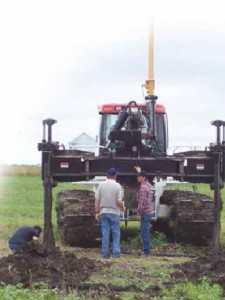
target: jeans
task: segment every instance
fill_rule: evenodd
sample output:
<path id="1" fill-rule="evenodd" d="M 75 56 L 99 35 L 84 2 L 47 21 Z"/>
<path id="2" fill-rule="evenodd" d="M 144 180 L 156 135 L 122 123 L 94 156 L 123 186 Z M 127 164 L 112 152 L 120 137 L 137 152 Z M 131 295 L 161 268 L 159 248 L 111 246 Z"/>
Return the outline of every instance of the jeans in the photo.
<path id="1" fill-rule="evenodd" d="M 17 251 L 21 249 L 21 245 L 12 243 L 8 241 L 8 245 L 11 250 L 13 251 Z"/>
<path id="2" fill-rule="evenodd" d="M 102 213 L 100 216 L 100 222 L 102 234 L 102 257 L 106 259 L 110 258 L 110 237 L 112 237 L 112 257 L 117 258 L 121 257 L 120 256 L 120 216 L 116 214 L 106 213 Z"/>
<path id="3" fill-rule="evenodd" d="M 140 229 L 142 245 L 142 249 L 144 253 L 144 254 L 149 255 L 150 253 L 151 244 L 150 235 L 150 230 L 151 214 L 143 213 L 142 212 L 141 217 Z"/>

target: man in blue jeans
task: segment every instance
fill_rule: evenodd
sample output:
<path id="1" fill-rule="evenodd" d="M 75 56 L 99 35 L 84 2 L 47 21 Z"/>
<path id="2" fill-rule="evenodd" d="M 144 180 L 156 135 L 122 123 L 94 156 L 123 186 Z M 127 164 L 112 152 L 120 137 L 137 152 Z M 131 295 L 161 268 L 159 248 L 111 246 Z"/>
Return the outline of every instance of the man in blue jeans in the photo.
<path id="1" fill-rule="evenodd" d="M 96 220 L 100 221 L 101 230 L 102 234 L 102 257 L 106 260 L 110 258 L 110 236 L 112 233 L 112 258 L 120 258 L 120 212 L 123 208 L 122 193 L 122 189 L 120 183 L 116 182 L 117 170 L 114 168 L 110 168 L 107 172 L 107 178 L 105 182 L 100 183 L 96 191 L 95 196 L 95 216 Z"/>
<path id="2" fill-rule="evenodd" d="M 137 220 L 141 221 L 140 225 L 140 229 L 142 245 L 142 249 L 145 256 L 149 256 L 151 251 L 150 229 L 150 225 L 152 214 L 151 193 L 151 185 L 147 179 L 147 175 L 145 171 L 141 171 L 140 167 L 135 167 L 138 173 L 137 176 L 137 180 L 139 184 L 139 186 L 137 192 L 137 200 L 138 204 L 137 209 Z"/>

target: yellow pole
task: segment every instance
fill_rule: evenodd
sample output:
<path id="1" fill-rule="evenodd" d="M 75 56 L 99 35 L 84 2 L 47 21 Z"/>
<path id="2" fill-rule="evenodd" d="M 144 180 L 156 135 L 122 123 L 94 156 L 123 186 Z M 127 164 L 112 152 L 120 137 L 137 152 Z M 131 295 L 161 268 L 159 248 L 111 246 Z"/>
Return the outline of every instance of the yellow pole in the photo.
<path id="1" fill-rule="evenodd" d="M 145 87 L 147 91 L 148 95 L 154 95 L 154 88 L 155 84 L 154 77 L 154 31 L 153 24 L 150 25 L 149 40 L 149 77 L 145 82 Z"/>

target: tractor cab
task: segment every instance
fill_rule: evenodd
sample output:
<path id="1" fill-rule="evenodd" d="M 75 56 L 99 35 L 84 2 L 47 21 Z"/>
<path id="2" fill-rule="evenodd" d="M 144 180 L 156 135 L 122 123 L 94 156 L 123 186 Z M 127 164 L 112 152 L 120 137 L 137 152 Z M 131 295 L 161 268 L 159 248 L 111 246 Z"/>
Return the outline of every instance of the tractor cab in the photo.
<path id="1" fill-rule="evenodd" d="M 149 110 L 145 104 L 138 104 L 134 101 L 131 101 L 127 104 L 106 104 L 101 106 L 99 110 L 100 118 L 100 131 L 99 136 L 100 156 L 105 156 L 112 155 L 116 157 L 143 157 L 167 155 L 166 154 L 168 144 L 167 125 L 167 117 L 165 109 L 162 105 L 156 104 L 155 111 L 155 133 L 152 132 L 152 117 Z"/>

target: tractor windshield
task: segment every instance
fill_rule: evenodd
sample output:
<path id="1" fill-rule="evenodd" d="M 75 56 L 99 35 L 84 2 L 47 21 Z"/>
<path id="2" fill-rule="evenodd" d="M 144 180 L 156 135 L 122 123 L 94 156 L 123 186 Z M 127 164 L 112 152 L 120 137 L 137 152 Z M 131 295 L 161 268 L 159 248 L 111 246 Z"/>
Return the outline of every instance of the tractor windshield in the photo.
<path id="1" fill-rule="evenodd" d="M 157 113 L 155 118 L 156 124 L 156 141 L 158 149 L 157 151 L 165 154 L 167 149 L 167 121 L 166 114 L 158 113 Z M 110 132 L 114 127 L 118 119 L 118 114 L 112 114 L 108 113 L 110 114 L 101 114 L 100 127 L 99 142 L 101 147 L 105 147 L 109 139 L 109 134 Z M 147 114 L 143 114 L 142 116 L 141 127 L 141 132 L 145 133 L 149 131 L 150 126 L 150 122 L 149 115 Z M 121 131 L 130 130 L 132 130 L 132 128 L 128 128 L 128 123 L 132 121 L 133 120 L 127 120 L 124 125 L 121 129 Z M 143 145 L 147 145 L 148 141 L 146 138 L 142 140 Z M 101 149 L 100 152 L 102 152 Z"/>

